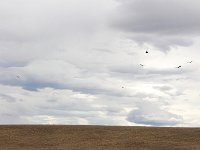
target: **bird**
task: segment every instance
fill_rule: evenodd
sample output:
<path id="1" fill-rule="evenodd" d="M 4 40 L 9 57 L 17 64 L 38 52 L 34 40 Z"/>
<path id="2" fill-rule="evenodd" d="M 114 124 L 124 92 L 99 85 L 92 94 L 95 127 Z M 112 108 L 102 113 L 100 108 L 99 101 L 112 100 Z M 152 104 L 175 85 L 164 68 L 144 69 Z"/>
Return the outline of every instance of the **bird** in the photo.
<path id="1" fill-rule="evenodd" d="M 180 65 L 177 67 L 175 68 L 180 68 L 181 66 Z"/>
<path id="2" fill-rule="evenodd" d="M 139 65 L 143 67 L 145 65 L 141 64 Z"/>
<path id="3" fill-rule="evenodd" d="M 19 79 L 21 78 L 20 75 L 16 75 L 16 78 Z"/>
<path id="4" fill-rule="evenodd" d="M 186 62 L 188 63 L 192 63 L 192 61 L 188 61 L 190 62 Z"/>
<path id="5" fill-rule="evenodd" d="M 124 88 L 123 85 L 122 88 Z"/>
<path id="6" fill-rule="evenodd" d="M 146 53 L 148 53 L 148 51 L 146 49 Z"/>

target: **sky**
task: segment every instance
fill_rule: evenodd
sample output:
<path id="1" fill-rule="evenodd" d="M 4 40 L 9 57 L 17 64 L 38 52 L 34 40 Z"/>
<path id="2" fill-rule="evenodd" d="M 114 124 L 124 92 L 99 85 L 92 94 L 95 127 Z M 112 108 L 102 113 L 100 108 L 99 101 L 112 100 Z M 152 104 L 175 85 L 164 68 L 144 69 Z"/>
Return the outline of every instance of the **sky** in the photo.
<path id="1" fill-rule="evenodd" d="M 0 118 L 0 124 L 56 124 L 79 125 L 105 125 L 140 126 L 161 126 L 194 127 L 200 127 L 200 69 L 200 49 L 200 1 L 194 0 L 83 0 L 1 0 L 0 5 Z"/>

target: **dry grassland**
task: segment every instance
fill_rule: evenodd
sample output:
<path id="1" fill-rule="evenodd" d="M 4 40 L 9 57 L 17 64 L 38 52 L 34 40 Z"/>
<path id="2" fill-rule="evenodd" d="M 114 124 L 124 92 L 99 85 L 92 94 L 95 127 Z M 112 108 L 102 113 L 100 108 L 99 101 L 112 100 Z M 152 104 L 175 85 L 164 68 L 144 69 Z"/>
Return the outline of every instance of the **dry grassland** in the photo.
<path id="1" fill-rule="evenodd" d="M 47 125 L 0 125 L 0 150 L 200 150 L 200 128 L 169 128 L 147 127 L 136 127 L 114 126 L 81 126 Z"/>

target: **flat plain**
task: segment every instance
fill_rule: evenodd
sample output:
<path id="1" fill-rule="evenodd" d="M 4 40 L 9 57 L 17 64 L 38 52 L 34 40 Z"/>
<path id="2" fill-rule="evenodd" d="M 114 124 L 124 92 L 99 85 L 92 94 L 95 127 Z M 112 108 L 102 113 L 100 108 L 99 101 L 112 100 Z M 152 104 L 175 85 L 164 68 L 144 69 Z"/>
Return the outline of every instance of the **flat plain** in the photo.
<path id="1" fill-rule="evenodd" d="M 151 127 L 117 126 L 88 126 L 66 125 L 0 125 L 0 150 L 200 150 L 200 128 L 181 128 L 159 127 Z"/>

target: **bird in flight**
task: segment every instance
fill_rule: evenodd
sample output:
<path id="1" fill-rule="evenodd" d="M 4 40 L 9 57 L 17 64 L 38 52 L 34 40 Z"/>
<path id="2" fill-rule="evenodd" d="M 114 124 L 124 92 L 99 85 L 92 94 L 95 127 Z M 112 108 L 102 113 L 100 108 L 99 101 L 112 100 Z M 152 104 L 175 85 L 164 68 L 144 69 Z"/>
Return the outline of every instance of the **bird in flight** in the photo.
<path id="1" fill-rule="evenodd" d="M 16 75 L 16 78 L 20 79 L 20 75 Z"/>
<path id="2" fill-rule="evenodd" d="M 124 88 L 123 85 L 122 88 Z"/>
<path id="3" fill-rule="evenodd" d="M 148 53 L 148 51 L 146 49 L 146 53 Z"/>
<path id="4" fill-rule="evenodd" d="M 175 68 L 180 68 L 182 66 L 179 66 Z"/>
<path id="5" fill-rule="evenodd" d="M 143 67 L 145 65 L 141 64 L 139 65 Z"/>
<path id="6" fill-rule="evenodd" d="M 192 61 L 188 61 L 190 62 L 186 62 L 188 63 L 192 63 Z"/>

